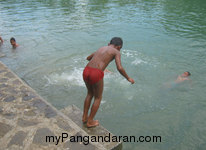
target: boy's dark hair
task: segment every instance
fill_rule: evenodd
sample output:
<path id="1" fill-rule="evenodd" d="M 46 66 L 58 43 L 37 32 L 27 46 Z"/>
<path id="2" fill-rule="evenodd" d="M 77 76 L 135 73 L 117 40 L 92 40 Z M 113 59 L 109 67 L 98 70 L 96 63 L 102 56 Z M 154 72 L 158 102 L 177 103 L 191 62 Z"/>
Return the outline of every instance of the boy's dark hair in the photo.
<path id="1" fill-rule="evenodd" d="M 12 38 L 11 36 L 10 41 L 15 41 L 16 42 L 15 38 L 13 36 Z"/>
<path id="2" fill-rule="evenodd" d="M 110 42 L 110 44 L 112 44 L 116 46 L 123 46 L 123 42 L 121 38 L 119 37 L 113 37 Z"/>
<path id="3" fill-rule="evenodd" d="M 185 71 L 189 74 L 187 75 L 190 76 L 192 74 L 188 71 Z"/>

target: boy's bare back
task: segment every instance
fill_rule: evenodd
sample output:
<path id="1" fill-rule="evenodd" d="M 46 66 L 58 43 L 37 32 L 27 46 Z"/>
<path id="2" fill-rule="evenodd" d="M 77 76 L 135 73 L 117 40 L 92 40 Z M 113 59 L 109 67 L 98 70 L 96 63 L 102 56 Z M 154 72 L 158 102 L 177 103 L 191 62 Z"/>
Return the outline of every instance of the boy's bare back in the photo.
<path id="1" fill-rule="evenodd" d="M 91 61 L 87 64 L 87 66 L 100 69 L 100 70 L 104 71 L 105 69 L 108 65 L 115 57 L 117 55 L 121 53 L 116 49 L 111 46 L 106 46 L 99 48 L 97 51 L 90 55 L 87 59 Z"/>
<path id="2" fill-rule="evenodd" d="M 91 54 L 91 55 L 87 57 L 87 60 L 89 60 L 89 63 L 86 65 L 89 67 L 96 68 L 101 70 L 104 71 L 105 69 L 112 60 L 115 59 L 115 61 L 117 69 L 120 73 L 123 76 L 130 82 L 133 84 L 134 82 L 134 80 L 128 76 L 126 72 L 122 66 L 121 63 L 121 56 L 120 51 L 121 47 L 113 45 L 114 44 L 110 44 L 107 46 L 102 47 L 95 52 Z"/>

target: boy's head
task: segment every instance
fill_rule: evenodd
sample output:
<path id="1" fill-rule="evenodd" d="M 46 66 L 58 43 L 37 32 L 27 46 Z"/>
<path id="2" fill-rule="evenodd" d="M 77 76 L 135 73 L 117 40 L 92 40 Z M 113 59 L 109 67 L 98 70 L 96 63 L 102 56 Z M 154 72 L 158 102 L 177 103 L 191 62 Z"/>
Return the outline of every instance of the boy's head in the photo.
<path id="1" fill-rule="evenodd" d="M 187 71 L 183 73 L 183 76 L 187 77 L 191 75 L 192 74 L 188 71 Z"/>
<path id="2" fill-rule="evenodd" d="M 120 50 L 122 48 L 123 44 L 123 42 L 121 38 L 119 37 L 113 37 L 110 42 L 109 45 L 114 45 L 116 49 Z"/>
<path id="3" fill-rule="evenodd" d="M 13 36 L 10 40 L 11 45 L 14 47 L 16 46 L 16 41 L 14 37 Z"/>

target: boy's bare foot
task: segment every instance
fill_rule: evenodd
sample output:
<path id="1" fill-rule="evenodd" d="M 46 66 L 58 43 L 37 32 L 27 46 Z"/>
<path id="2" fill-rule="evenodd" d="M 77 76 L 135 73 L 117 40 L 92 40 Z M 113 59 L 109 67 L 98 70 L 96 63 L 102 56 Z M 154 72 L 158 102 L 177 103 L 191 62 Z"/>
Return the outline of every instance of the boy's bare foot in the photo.
<path id="1" fill-rule="evenodd" d="M 97 120 L 91 120 L 93 121 L 89 121 L 87 122 L 87 126 L 88 128 L 95 127 L 99 125 L 99 121 Z"/>

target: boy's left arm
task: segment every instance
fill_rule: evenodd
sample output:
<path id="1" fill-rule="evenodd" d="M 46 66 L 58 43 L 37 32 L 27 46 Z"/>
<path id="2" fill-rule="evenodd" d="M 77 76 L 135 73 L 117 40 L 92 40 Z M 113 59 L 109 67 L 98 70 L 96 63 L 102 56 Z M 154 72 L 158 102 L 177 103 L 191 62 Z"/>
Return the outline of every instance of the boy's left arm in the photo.
<path id="1" fill-rule="evenodd" d="M 93 53 L 86 58 L 89 62 L 91 60 L 94 55 L 94 53 Z"/>

